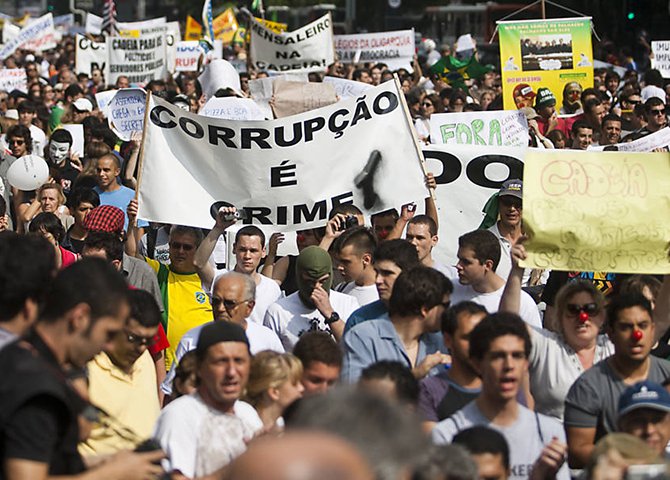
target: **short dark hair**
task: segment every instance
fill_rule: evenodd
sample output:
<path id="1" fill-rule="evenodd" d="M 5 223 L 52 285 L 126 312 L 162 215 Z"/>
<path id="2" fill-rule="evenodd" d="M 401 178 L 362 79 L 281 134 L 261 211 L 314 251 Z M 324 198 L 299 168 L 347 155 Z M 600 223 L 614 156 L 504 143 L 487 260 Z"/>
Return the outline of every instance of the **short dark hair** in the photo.
<path id="1" fill-rule="evenodd" d="M 475 258 L 482 264 L 489 260 L 493 261 L 492 269 L 495 270 L 500 262 L 501 252 L 501 247 L 499 241 L 493 233 L 488 230 L 479 229 L 467 233 L 461 236 L 458 241 L 459 248 L 469 248 L 473 250 Z"/>
<path id="2" fill-rule="evenodd" d="M 422 215 L 416 215 L 409 220 L 408 224 L 413 224 L 411 225 L 417 224 L 426 225 L 428 228 L 431 236 L 434 236 L 438 234 L 438 227 L 434 219 L 427 215 L 420 214 Z"/>
<path id="3" fill-rule="evenodd" d="M 524 352 L 527 359 L 530 354 L 531 342 L 527 327 L 524 321 L 518 315 L 507 312 L 499 312 L 487 315 L 473 330 L 470 335 L 470 349 L 469 353 L 471 358 L 482 360 L 490 348 L 491 343 L 497 338 L 508 335 L 515 336 L 524 341 Z"/>
<path id="4" fill-rule="evenodd" d="M 362 211 L 358 207 L 352 203 L 347 203 L 343 204 L 340 204 L 331 209 L 328 216 L 329 220 L 333 218 L 338 214 L 351 215 L 363 215 Z"/>
<path id="5" fill-rule="evenodd" d="M 622 123 L 622 119 L 619 115 L 612 113 L 608 113 L 610 114 L 605 115 L 602 120 L 601 125 L 604 126 L 606 122 L 615 122 Z"/>
<path id="6" fill-rule="evenodd" d="M 51 234 L 58 243 L 60 243 L 65 235 L 65 230 L 59 218 L 55 214 L 48 212 L 42 212 L 35 216 L 30 223 L 29 228 L 29 233 L 40 233 L 44 231 Z"/>
<path id="7" fill-rule="evenodd" d="M 104 250 L 107 261 L 111 263 L 113 260 L 123 261 L 123 243 L 118 235 L 119 234 L 101 231 L 90 231 L 84 241 L 83 249 Z"/>
<path id="8" fill-rule="evenodd" d="M 25 100 L 18 105 L 17 108 L 18 113 L 36 113 L 37 111 L 37 107 L 35 103 L 29 100 Z"/>
<path id="9" fill-rule="evenodd" d="M 584 107 L 584 112 L 590 112 L 593 108 L 602 104 L 602 101 L 598 98 L 590 98 L 585 102 Z"/>
<path id="10" fill-rule="evenodd" d="M 339 252 L 346 247 L 352 245 L 357 255 L 360 255 L 366 253 L 373 254 L 377 245 L 377 238 L 366 226 L 358 226 L 346 230 L 337 238 L 333 248 L 335 252 Z"/>
<path id="11" fill-rule="evenodd" d="M 612 329 L 618 320 L 619 313 L 623 310 L 634 307 L 639 307 L 646 311 L 653 320 L 653 315 L 650 301 L 640 293 L 632 293 L 626 294 L 618 295 L 611 299 L 607 307 L 607 322 L 608 328 Z"/>
<path id="12" fill-rule="evenodd" d="M 321 362 L 327 365 L 341 367 L 343 359 L 342 351 L 338 345 L 328 333 L 324 332 L 307 332 L 301 335 L 292 352 L 295 356 L 299 358 L 306 370 L 312 362 Z"/>
<path id="13" fill-rule="evenodd" d="M 467 313 L 468 315 L 472 315 L 480 313 L 488 314 L 488 313 L 485 307 L 477 303 L 470 301 L 464 301 L 452 306 L 443 313 L 441 323 L 441 329 L 443 333 L 453 336 L 458 327 L 458 319 L 462 314 Z"/>
<path id="14" fill-rule="evenodd" d="M 56 130 L 51 134 L 50 141 L 51 142 L 67 143 L 71 146 L 73 143 L 73 139 L 71 134 L 67 129 L 61 128 Z"/>
<path id="15" fill-rule="evenodd" d="M 402 239 L 392 239 L 379 244 L 375 250 L 373 256 L 373 262 L 383 261 L 385 260 L 394 262 L 400 269 L 404 271 L 419 265 L 420 262 L 416 248 L 406 240 Z"/>
<path id="16" fill-rule="evenodd" d="M 421 265 L 402 272 L 396 280 L 389 302 L 389 315 L 407 316 L 420 314 L 422 308 L 432 308 L 442 303 L 444 295 L 453 293 L 453 284 L 442 273 L 432 268 Z"/>
<path id="17" fill-rule="evenodd" d="M 382 360 L 368 366 L 362 371 L 360 380 L 388 379 L 393 383 L 399 400 L 404 403 L 415 405 L 418 403 L 420 387 L 418 382 L 408 367 L 397 361 Z"/>
<path id="18" fill-rule="evenodd" d="M 574 137 L 578 134 L 579 129 L 588 129 L 593 131 L 593 126 L 592 126 L 585 120 L 581 119 L 574 122 L 571 128 L 571 132 Z"/>
<path id="19" fill-rule="evenodd" d="M 128 297 L 130 309 L 130 314 L 129 319 L 133 319 L 143 327 L 148 328 L 152 328 L 158 326 L 162 319 L 162 315 L 156 301 L 155 297 L 147 291 L 139 289 L 135 289 L 128 292 Z"/>
<path id="20" fill-rule="evenodd" d="M 507 471 L 510 469 L 510 457 L 509 446 L 504 436 L 498 431 L 482 425 L 479 425 L 462 430 L 453 437 L 452 443 L 462 445 L 472 455 L 485 454 L 502 455 L 503 465 Z"/>
<path id="21" fill-rule="evenodd" d="M 660 106 L 665 106 L 665 104 L 660 98 L 656 97 L 651 97 L 644 102 L 644 109 L 646 114 L 650 114 L 653 107 Z"/>
<path id="22" fill-rule="evenodd" d="M 83 203 L 90 203 L 94 208 L 100 205 L 100 201 L 99 194 L 94 190 L 90 188 L 80 187 L 76 187 L 68 196 L 67 206 L 73 210 L 80 206 Z"/>
<path id="23" fill-rule="evenodd" d="M 236 234 L 234 243 L 237 243 L 240 237 L 245 236 L 256 236 L 260 238 L 261 242 L 261 248 L 265 247 L 266 238 L 264 233 L 261 229 L 253 225 L 243 226 L 240 230 L 238 230 Z"/>
<path id="24" fill-rule="evenodd" d="M 128 287 L 122 275 L 104 260 L 97 258 L 85 258 L 74 263 L 58 273 L 46 298 L 44 310 L 39 322 L 53 323 L 60 319 L 70 310 L 79 304 L 83 303 L 88 305 L 90 309 L 91 325 L 97 320 L 103 317 L 117 315 L 120 307 L 127 301 Z"/>
<path id="25" fill-rule="evenodd" d="M 353 71 L 352 76 L 352 80 L 357 81 L 359 81 L 363 74 L 364 73 L 368 73 L 366 74 L 370 75 L 370 71 L 366 68 L 358 68 Z"/>
<path id="26" fill-rule="evenodd" d="M 7 140 L 9 140 L 13 137 L 23 138 L 25 142 L 28 153 L 32 153 L 32 136 L 28 127 L 18 124 L 11 127 L 7 130 L 6 135 Z"/>
<path id="27" fill-rule="evenodd" d="M 18 314 L 24 306 L 26 300 L 31 299 L 41 306 L 56 269 L 56 262 L 54 250 L 47 240 L 36 235 L 23 236 L 10 231 L 0 232 L 0 322 L 10 320 Z"/>
<path id="28" fill-rule="evenodd" d="M 74 84 L 71 84 L 65 89 L 64 94 L 64 98 L 67 100 L 69 96 L 70 97 L 74 97 L 78 95 L 83 95 L 83 89 L 76 83 L 72 83 Z"/>
<path id="29" fill-rule="evenodd" d="M 169 231 L 169 235 L 170 239 L 173 235 L 189 235 L 193 236 L 195 240 L 195 245 L 197 249 L 204 238 L 202 231 L 198 228 L 188 226 L 180 225 L 172 225 Z"/>

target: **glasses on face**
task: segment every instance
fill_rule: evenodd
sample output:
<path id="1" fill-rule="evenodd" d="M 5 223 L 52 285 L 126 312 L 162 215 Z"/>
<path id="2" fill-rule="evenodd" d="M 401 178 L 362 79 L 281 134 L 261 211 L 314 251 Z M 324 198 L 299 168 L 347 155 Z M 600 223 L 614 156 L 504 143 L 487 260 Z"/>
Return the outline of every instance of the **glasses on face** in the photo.
<path id="1" fill-rule="evenodd" d="M 599 312 L 599 306 L 595 303 L 589 303 L 585 304 L 566 304 L 566 312 L 572 316 L 576 316 L 583 312 L 587 314 L 591 317 L 597 315 Z"/>
<path id="2" fill-rule="evenodd" d="M 666 111 L 665 109 L 653 109 L 649 112 L 654 116 L 665 115 Z"/>
<path id="3" fill-rule="evenodd" d="M 131 343 L 138 346 L 145 346 L 149 347 L 155 344 L 155 340 L 154 336 L 146 337 L 134 334 L 128 331 L 125 331 L 127 340 Z"/>
<path id="4" fill-rule="evenodd" d="M 430 102 L 426 102 L 422 104 L 422 106 L 427 108 L 429 107 L 433 107 L 433 104 Z"/>
<path id="5" fill-rule="evenodd" d="M 635 100 L 629 99 L 628 102 L 629 103 L 632 105 L 637 105 L 642 103 L 641 100 Z"/>
<path id="6" fill-rule="evenodd" d="M 522 209 L 522 200 L 519 199 L 515 197 L 513 197 L 509 195 L 506 195 L 499 197 L 499 199 L 502 205 L 509 208 L 510 207 L 514 207 L 518 209 Z"/>
<path id="7" fill-rule="evenodd" d="M 238 306 L 249 302 L 251 300 L 245 300 L 238 302 L 236 302 L 233 300 L 222 299 L 218 297 L 213 297 L 209 300 L 213 308 L 217 308 L 223 305 L 226 310 L 231 311 L 238 307 Z"/>
<path id="8" fill-rule="evenodd" d="M 195 247 L 194 245 L 185 243 L 177 242 L 169 242 L 169 246 L 171 249 L 178 250 L 182 250 L 188 252 L 188 251 L 192 251 Z"/>
<path id="9" fill-rule="evenodd" d="M 15 145 L 20 146 L 24 145 L 25 141 L 21 139 L 11 139 L 7 142 L 11 145 Z"/>

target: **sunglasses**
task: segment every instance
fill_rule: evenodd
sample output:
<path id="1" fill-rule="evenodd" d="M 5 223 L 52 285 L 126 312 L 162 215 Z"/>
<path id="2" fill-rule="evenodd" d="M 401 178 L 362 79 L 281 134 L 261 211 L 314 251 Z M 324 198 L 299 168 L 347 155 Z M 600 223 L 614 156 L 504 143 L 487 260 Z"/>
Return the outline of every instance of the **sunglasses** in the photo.
<path id="1" fill-rule="evenodd" d="M 566 309 L 567 313 L 573 316 L 576 316 L 583 312 L 587 313 L 590 317 L 594 316 L 598 314 L 600 310 L 596 303 L 588 303 L 583 305 L 575 304 L 567 304 Z"/>
<path id="2" fill-rule="evenodd" d="M 665 115 L 666 111 L 665 109 L 653 109 L 649 112 L 653 115 L 656 116 L 661 115 Z"/>
<path id="3" fill-rule="evenodd" d="M 229 311 L 234 310 L 238 306 L 248 302 L 251 300 L 245 300 L 238 302 L 231 300 L 222 299 L 218 297 L 213 297 L 209 300 L 213 308 L 219 308 L 223 303 L 224 308 Z"/>
<path id="4" fill-rule="evenodd" d="M 642 103 L 641 100 L 628 100 L 628 103 L 632 105 L 637 105 Z"/>
<path id="5" fill-rule="evenodd" d="M 421 105 L 424 107 L 433 107 L 433 104 L 430 102 L 426 102 Z"/>
<path id="6" fill-rule="evenodd" d="M 148 337 L 140 336 L 127 331 L 126 332 L 126 337 L 129 342 L 135 345 L 140 346 L 145 346 L 149 347 L 155 344 L 155 340 L 154 336 Z"/>
<path id="7" fill-rule="evenodd" d="M 515 197 L 513 197 L 509 195 L 504 195 L 500 197 L 499 198 L 500 202 L 506 207 L 510 207 L 514 206 L 518 209 L 522 209 L 522 200 L 519 199 Z"/>
<path id="8" fill-rule="evenodd" d="M 177 250 L 191 251 L 195 249 L 195 245 L 178 242 L 170 242 L 168 246 L 172 249 Z"/>
<path id="9" fill-rule="evenodd" d="M 24 145 L 25 141 L 23 140 L 15 139 L 11 139 L 7 142 L 11 145 L 15 145 L 19 146 Z"/>

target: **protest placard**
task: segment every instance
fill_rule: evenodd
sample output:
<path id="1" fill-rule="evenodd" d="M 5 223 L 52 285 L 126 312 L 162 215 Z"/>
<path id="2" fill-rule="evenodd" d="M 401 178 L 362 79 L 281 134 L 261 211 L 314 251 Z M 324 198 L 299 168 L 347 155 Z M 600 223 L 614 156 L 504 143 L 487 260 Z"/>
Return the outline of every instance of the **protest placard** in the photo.
<path id="1" fill-rule="evenodd" d="M 498 25 L 504 108 L 509 111 L 526 106 L 534 107 L 534 99 L 540 86 L 549 88 L 557 99 L 561 99 L 564 85 L 569 82 L 578 82 L 584 89 L 593 85 L 593 58 L 591 38 L 591 17 L 558 19 L 510 21 L 498 21 Z"/>
<path id="2" fill-rule="evenodd" d="M 108 121 L 110 127 L 119 138 L 125 141 L 130 141 L 134 133 L 142 132 L 144 124 L 144 116 L 146 101 L 146 92 L 140 88 L 119 89 L 112 98 L 106 108 Z"/>
<path id="3" fill-rule="evenodd" d="M 18 90 L 23 92 L 27 92 L 27 76 L 24 68 L 8 69 L 4 68 L 0 70 L 0 90 L 7 92 L 10 92 L 14 90 Z"/>
<path id="4" fill-rule="evenodd" d="M 337 102 L 337 99 L 334 88 L 331 84 L 325 83 L 316 83 L 288 81 L 283 79 L 276 79 L 273 84 L 273 91 L 274 101 L 272 106 L 275 118 L 282 118 L 320 108 Z"/>
<path id="5" fill-rule="evenodd" d="M 386 64 L 393 70 L 400 68 L 412 69 L 412 63 L 415 52 L 415 35 L 413 30 L 409 30 L 343 35 L 334 35 L 334 42 L 335 49 L 339 60 L 345 63 L 371 62 L 376 63 L 381 62 Z M 358 61 L 354 62 L 357 57 Z"/>
<path id="6" fill-rule="evenodd" d="M 670 189 L 670 166 L 667 153 L 593 152 L 581 152 L 554 150 L 544 150 L 540 152 L 530 150 L 526 155 L 524 178 L 524 228 L 530 238 L 526 245 L 528 257 L 524 265 L 536 268 L 575 271 L 600 271 L 622 273 L 670 274 L 667 246 L 670 236 L 670 204 L 667 200 L 667 193 Z"/>
<path id="7" fill-rule="evenodd" d="M 663 148 L 667 151 L 670 147 L 670 127 L 665 127 L 658 131 L 633 141 L 606 146 L 600 145 L 590 145 L 586 150 L 598 151 L 602 151 L 608 146 L 608 150 L 630 152 L 651 152 L 656 149 Z"/>
<path id="8" fill-rule="evenodd" d="M 220 40 L 227 45 L 231 43 L 239 27 L 233 8 L 227 8 L 213 20 L 214 38 Z"/>
<path id="9" fill-rule="evenodd" d="M 130 83 L 145 84 L 151 80 L 163 78 L 167 71 L 166 51 L 165 42 L 166 37 L 165 33 L 154 33 L 136 38 L 106 37 L 106 46 L 108 54 L 105 77 L 108 84 L 114 84 L 119 76 L 127 76 Z"/>
<path id="10" fill-rule="evenodd" d="M 184 36 L 184 41 L 198 41 L 201 37 L 202 31 L 202 27 L 191 15 L 187 15 L 185 31 Z"/>
<path id="11" fill-rule="evenodd" d="M 512 111 L 487 111 L 454 113 L 432 114 L 430 118 L 430 133 L 431 143 L 442 144 L 458 144 L 504 146 L 528 146 L 528 124 L 525 114 L 517 110 Z"/>
<path id="12" fill-rule="evenodd" d="M 75 35 L 75 69 L 77 74 L 82 73 L 90 75 L 95 68 L 104 71 L 107 63 L 107 48 L 106 43 L 93 41 L 88 38 L 81 35 Z"/>
<path id="13" fill-rule="evenodd" d="M 349 80 L 337 77 L 325 76 L 322 82 L 331 84 L 334 86 L 336 94 L 339 98 L 341 100 L 352 98 L 357 98 L 365 93 L 365 91 L 372 87 L 371 85 L 361 82 Z"/>
<path id="14" fill-rule="evenodd" d="M 151 97 L 146 128 L 139 191 L 140 217 L 146 220 L 211 228 L 210 206 L 216 201 L 225 200 L 241 208 L 249 215 L 246 224 L 272 225 L 281 232 L 324 225 L 329 211 L 336 205 L 353 202 L 367 214 L 375 213 L 399 204 L 421 201 L 428 193 L 409 121 L 399 98 L 402 93 L 395 82 L 388 82 L 371 90 L 363 101 L 350 100 L 285 119 L 249 122 L 207 118 L 184 111 L 159 98 Z M 324 172 L 328 172 L 328 181 L 324 181 Z"/>
<path id="15" fill-rule="evenodd" d="M 102 112 L 103 116 L 107 117 L 107 106 L 118 90 L 112 89 L 113 90 L 108 90 L 101 92 L 97 92 L 95 95 L 95 99 L 98 106 L 98 109 Z"/>
<path id="16" fill-rule="evenodd" d="M 177 43 L 176 48 L 175 71 L 179 72 L 184 71 L 197 71 L 198 65 L 198 61 L 203 52 L 199 45 L 199 41 L 182 41 Z"/>
<path id="17" fill-rule="evenodd" d="M 93 35 L 100 35 L 101 33 L 102 24 L 103 18 L 89 12 L 87 12 L 86 18 L 85 29 L 85 33 Z"/>
<path id="18" fill-rule="evenodd" d="M 651 41 L 652 52 L 651 61 L 652 68 L 660 71 L 661 75 L 665 78 L 670 78 L 670 41 Z"/>
<path id="19" fill-rule="evenodd" d="M 261 109 L 253 100 L 248 98 L 226 97 L 211 97 L 203 107 L 199 114 L 208 117 L 223 119 L 244 121 L 261 120 L 265 120 L 266 117 Z M 266 118 L 272 118 L 271 116 Z"/>
<path id="20" fill-rule="evenodd" d="M 250 50 L 251 62 L 258 70 L 281 71 L 303 70 L 308 71 L 325 71 L 328 65 L 334 62 L 333 34 L 331 16 L 328 14 L 315 21 L 297 30 L 291 32 L 277 33 L 267 28 L 257 21 L 251 20 L 251 41 Z"/>
<path id="21" fill-rule="evenodd" d="M 72 153 L 77 154 L 80 158 L 84 156 L 84 128 L 82 124 L 64 124 L 60 126 L 65 130 L 69 131 L 72 137 L 73 141 L 71 148 Z"/>
<path id="22" fill-rule="evenodd" d="M 48 13 L 31 22 L 20 30 L 18 34 L 4 43 L 0 49 L 0 59 L 4 60 L 19 48 L 34 51 L 41 51 L 56 47 L 53 17 L 51 13 Z"/>
<path id="23" fill-rule="evenodd" d="M 523 165 L 526 148 L 470 145 L 431 145 L 422 147 L 426 163 L 426 169 L 434 174 L 437 183 L 436 202 L 440 219 L 439 242 L 434 251 L 434 256 L 444 263 L 454 265 L 457 260 L 458 238 L 465 233 L 477 229 L 484 218 L 483 209 L 490 197 L 498 191 L 503 182 L 510 179 L 523 178 Z"/>
<path id="24" fill-rule="evenodd" d="M 158 18 L 149 19 L 141 21 L 131 22 L 116 22 L 116 26 L 119 32 L 128 31 L 147 29 L 164 26 L 167 22 L 167 17 L 156 17 Z"/>

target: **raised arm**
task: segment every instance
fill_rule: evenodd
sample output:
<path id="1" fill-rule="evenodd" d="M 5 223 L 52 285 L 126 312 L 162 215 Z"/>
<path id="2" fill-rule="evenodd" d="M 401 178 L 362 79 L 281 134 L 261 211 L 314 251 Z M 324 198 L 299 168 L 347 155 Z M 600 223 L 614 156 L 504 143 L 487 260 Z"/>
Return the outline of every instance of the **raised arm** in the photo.
<path id="1" fill-rule="evenodd" d="M 137 226 L 137 222 L 138 204 L 137 199 L 132 199 L 129 203 L 126 212 L 128 219 L 128 227 L 125 245 L 125 253 L 130 256 L 143 259 L 142 255 L 140 254 L 138 245 L 141 237 L 140 230 Z"/>
<path id="2" fill-rule="evenodd" d="M 203 285 L 210 287 L 214 279 L 215 271 L 209 261 L 209 259 L 215 248 L 219 237 L 224 233 L 227 228 L 236 223 L 237 219 L 226 220 L 227 215 L 232 215 L 238 210 L 234 207 L 222 207 L 218 213 L 215 224 L 207 236 L 203 240 L 197 250 L 194 259 L 194 264 Z"/>
<path id="3" fill-rule="evenodd" d="M 507 280 L 499 306 L 499 311 L 504 311 L 512 313 L 519 314 L 521 305 L 521 288 L 524 269 L 519 266 L 519 261 L 525 259 L 527 255 L 523 243 L 527 237 L 522 236 L 512 245 L 511 252 L 512 269 Z"/>

